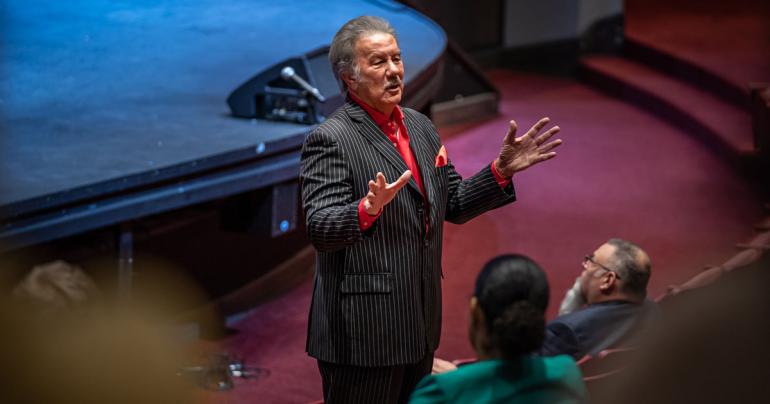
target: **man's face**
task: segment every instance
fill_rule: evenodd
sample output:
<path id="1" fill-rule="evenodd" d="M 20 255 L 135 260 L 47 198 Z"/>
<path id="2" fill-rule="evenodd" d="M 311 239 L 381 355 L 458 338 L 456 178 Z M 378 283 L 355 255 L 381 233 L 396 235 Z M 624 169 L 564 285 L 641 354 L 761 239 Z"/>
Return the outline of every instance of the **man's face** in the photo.
<path id="1" fill-rule="evenodd" d="M 392 109 L 400 103 L 402 97 L 404 69 L 401 59 L 401 53 L 396 40 L 392 35 L 383 33 L 373 33 L 359 38 L 355 45 L 356 63 L 359 69 L 358 77 L 345 77 L 346 84 L 360 99 L 381 112 L 389 114 Z"/>
<path id="2" fill-rule="evenodd" d="M 602 293 L 600 289 L 603 277 L 607 274 L 607 270 L 602 268 L 602 266 L 611 268 L 610 261 L 617 247 L 605 243 L 596 250 L 594 252 L 591 257 L 593 262 L 586 260 L 583 261 L 583 270 L 580 277 L 581 291 L 586 302 L 590 304 L 596 299 L 594 298 Z"/>

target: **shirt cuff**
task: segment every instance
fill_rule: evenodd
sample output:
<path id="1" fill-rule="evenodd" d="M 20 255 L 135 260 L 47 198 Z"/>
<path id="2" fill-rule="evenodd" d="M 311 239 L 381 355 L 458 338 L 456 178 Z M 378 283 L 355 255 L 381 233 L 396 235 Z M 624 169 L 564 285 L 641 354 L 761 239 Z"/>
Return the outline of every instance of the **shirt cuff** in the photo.
<path id="1" fill-rule="evenodd" d="M 494 176 L 496 180 L 500 187 L 504 189 L 508 186 L 511 181 L 511 178 L 507 178 L 503 176 L 498 171 L 495 165 L 494 160 L 491 164 L 491 169 Z"/>
<path id="2" fill-rule="evenodd" d="M 365 231 L 369 229 L 373 225 L 375 221 L 382 213 L 382 209 L 375 215 L 371 215 L 366 212 L 364 205 L 365 197 L 360 202 L 358 207 L 359 219 L 359 226 L 361 231 Z"/>

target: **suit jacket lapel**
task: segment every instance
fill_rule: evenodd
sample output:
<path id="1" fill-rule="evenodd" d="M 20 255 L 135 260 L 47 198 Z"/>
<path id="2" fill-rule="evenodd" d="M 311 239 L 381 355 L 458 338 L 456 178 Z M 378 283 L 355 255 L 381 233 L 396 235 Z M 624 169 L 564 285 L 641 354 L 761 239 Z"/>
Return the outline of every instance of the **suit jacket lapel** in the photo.
<path id="1" fill-rule="evenodd" d="M 346 111 L 353 121 L 358 123 L 358 131 L 372 146 L 372 148 L 384 156 L 388 162 L 392 164 L 401 174 L 408 169 L 402 157 L 387 137 L 376 124 L 372 118 L 359 106 L 354 101 L 348 101 L 345 106 Z M 413 176 L 407 185 L 419 194 L 421 193 Z M 386 178 L 390 182 L 394 181 L 398 178 Z M 411 127 L 407 129 L 411 132 Z"/>
<path id="2" fill-rule="evenodd" d="M 418 123 L 411 113 L 405 111 L 405 124 L 409 133 L 411 146 L 415 155 L 427 196 L 427 200 L 430 205 L 434 201 L 438 200 L 435 194 L 437 185 L 433 182 L 436 178 L 435 169 L 435 154 L 430 146 L 430 134 L 425 133 L 427 129 Z M 435 225 L 433 218 L 433 209 L 431 209 L 431 221 L 430 226 L 432 229 Z"/>

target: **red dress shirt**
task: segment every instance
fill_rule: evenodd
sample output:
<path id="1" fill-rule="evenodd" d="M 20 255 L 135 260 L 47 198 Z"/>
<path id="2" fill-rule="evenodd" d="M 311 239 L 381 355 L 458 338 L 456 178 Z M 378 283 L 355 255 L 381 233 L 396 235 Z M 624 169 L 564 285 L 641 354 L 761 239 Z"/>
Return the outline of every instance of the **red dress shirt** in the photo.
<path id="1" fill-rule="evenodd" d="M 389 118 L 363 101 L 359 99 L 356 95 L 349 91 L 348 93 L 351 99 L 364 109 L 382 131 L 395 146 L 418 185 L 423 197 L 426 208 L 426 212 L 429 205 L 417 162 L 409 143 L 409 136 L 404 121 L 403 113 L 398 105 L 395 107 Z M 371 227 L 382 212 L 382 208 L 376 215 L 371 215 L 366 212 L 364 205 L 365 197 L 359 202 L 359 224 L 362 231 L 365 231 Z M 512 179 L 503 177 L 497 170 L 493 162 L 491 166 L 492 171 L 499 185 L 504 189 Z M 428 215 L 426 214 L 426 231 L 428 224 Z"/>

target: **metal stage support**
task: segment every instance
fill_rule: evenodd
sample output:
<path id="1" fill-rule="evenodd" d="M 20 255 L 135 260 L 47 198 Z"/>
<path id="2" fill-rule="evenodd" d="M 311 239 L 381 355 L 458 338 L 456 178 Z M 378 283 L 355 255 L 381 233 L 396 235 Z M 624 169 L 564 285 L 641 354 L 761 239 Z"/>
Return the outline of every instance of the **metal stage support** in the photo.
<path id="1" fill-rule="evenodd" d="M 119 225 L 117 245 L 118 255 L 117 282 L 118 298 L 121 302 L 130 300 L 133 281 L 134 259 L 134 235 L 130 221 Z"/>

